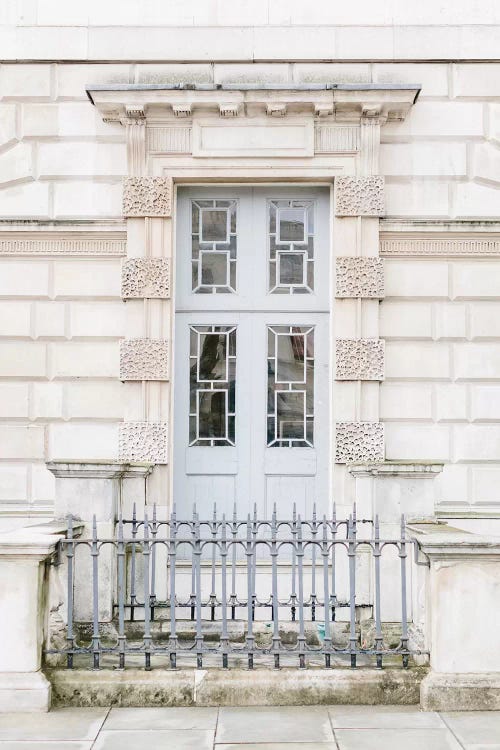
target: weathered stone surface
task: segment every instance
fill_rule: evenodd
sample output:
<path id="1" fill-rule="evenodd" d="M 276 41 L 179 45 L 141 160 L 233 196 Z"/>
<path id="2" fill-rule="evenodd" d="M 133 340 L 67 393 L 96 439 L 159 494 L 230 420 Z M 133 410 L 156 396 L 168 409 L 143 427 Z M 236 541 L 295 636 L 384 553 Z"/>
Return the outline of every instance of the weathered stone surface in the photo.
<path id="1" fill-rule="evenodd" d="M 420 689 L 420 698 L 421 708 L 426 711 L 500 711 L 500 676 L 498 672 L 476 674 L 472 673 L 464 674 L 456 673 L 450 674 L 430 672 L 423 680 Z"/>
<path id="2" fill-rule="evenodd" d="M 379 461 L 384 460 L 384 425 L 376 422 L 336 422 L 336 463 L 355 463 L 367 461 Z"/>
<path id="3" fill-rule="evenodd" d="M 384 380 L 384 341 L 373 339 L 336 339 L 336 380 Z"/>
<path id="4" fill-rule="evenodd" d="M 336 258 L 336 297 L 341 298 L 384 298 L 384 270 L 383 261 L 378 258 L 366 257 L 354 257 L 346 256 Z"/>
<path id="5" fill-rule="evenodd" d="M 126 422 L 119 426 L 119 460 L 134 462 L 149 462 L 157 464 L 167 464 L 167 423 L 139 422 Z"/>
<path id="6" fill-rule="evenodd" d="M 120 342 L 120 379 L 124 381 L 131 380 L 135 381 L 162 380 L 168 380 L 168 341 L 161 339 L 127 339 Z"/>
<path id="7" fill-rule="evenodd" d="M 122 268 L 122 296 L 124 299 L 141 298 L 156 298 L 167 299 L 170 295 L 170 263 L 168 259 L 160 258 L 132 258 L 124 261 Z"/>
<path id="8" fill-rule="evenodd" d="M 400 704 L 409 705 L 418 703 L 420 684 L 426 673 L 425 668 L 413 668 L 406 670 L 388 668 L 383 670 L 367 669 L 351 671 L 346 669 L 335 670 L 335 680 L 329 670 L 306 670 L 299 672 L 295 667 L 278 670 L 257 670 L 250 672 L 245 669 L 168 670 L 156 669 L 150 672 L 133 668 L 122 671 L 106 671 L 52 669 L 46 671 L 52 686 L 54 705 L 65 706 L 238 706 L 261 705 Z"/>
<path id="9" fill-rule="evenodd" d="M 128 217 L 142 217 L 153 216 L 170 217 L 172 207 L 172 179 L 163 177 L 129 177 L 124 180 L 123 189 L 123 216 Z"/>
<path id="10" fill-rule="evenodd" d="M 338 217 L 359 216 L 383 216 L 385 211 L 384 196 L 384 178 L 380 176 L 371 176 L 367 177 L 340 177 L 336 179 L 336 208 L 335 212 Z"/>

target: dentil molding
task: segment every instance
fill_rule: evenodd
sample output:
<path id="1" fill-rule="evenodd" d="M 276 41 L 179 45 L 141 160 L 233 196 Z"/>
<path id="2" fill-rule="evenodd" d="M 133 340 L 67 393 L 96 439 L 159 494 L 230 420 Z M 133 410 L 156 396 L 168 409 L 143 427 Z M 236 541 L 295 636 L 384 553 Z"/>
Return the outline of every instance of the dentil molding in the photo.
<path id="1" fill-rule="evenodd" d="M 336 463 L 348 463 L 376 462 L 384 460 L 384 425 L 377 422 L 337 422 L 336 427 Z"/>
<path id="2" fill-rule="evenodd" d="M 123 216 L 128 217 L 170 217 L 172 209 L 172 179 L 168 177 L 150 177 L 142 176 L 125 178 L 123 185 Z"/>
<path id="3" fill-rule="evenodd" d="M 385 341 L 376 339 L 336 339 L 336 380 L 383 380 L 385 367 L 384 357 L 385 353 Z"/>
<path id="4" fill-rule="evenodd" d="M 383 261 L 378 258 L 368 257 L 341 256 L 336 258 L 336 298 L 383 298 L 385 293 Z"/>
<path id="5" fill-rule="evenodd" d="M 122 295 L 123 299 L 146 298 L 168 299 L 170 295 L 170 260 L 163 258 L 133 258 L 122 261 Z"/>
<path id="6" fill-rule="evenodd" d="M 119 461 L 134 462 L 142 462 L 158 464 L 167 464 L 167 423 L 141 422 L 125 422 L 120 425 L 119 432 Z"/>
<path id="7" fill-rule="evenodd" d="M 163 339 L 125 339 L 120 342 L 120 381 L 163 381 L 168 380 L 168 341 Z"/>
<path id="8" fill-rule="evenodd" d="M 336 198 L 335 209 L 336 216 L 340 217 L 361 216 L 369 216 L 378 217 L 383 216 L 385 212 L 384 189 L 384 178 L 380 176 L 369 176 L 365 177 L 338 177 L 335 181 L 335 194 Z"/>

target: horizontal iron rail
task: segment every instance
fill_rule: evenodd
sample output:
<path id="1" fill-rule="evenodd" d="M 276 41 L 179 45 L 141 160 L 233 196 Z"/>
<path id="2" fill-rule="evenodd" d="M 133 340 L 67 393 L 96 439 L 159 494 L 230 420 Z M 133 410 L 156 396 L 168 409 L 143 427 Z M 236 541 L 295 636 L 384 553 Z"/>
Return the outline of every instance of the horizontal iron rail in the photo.
<path id="1" fill-rule="evenodd" d="M 174 510 L 168 519 L 158 520 L 155 506 L 151 521 L 146 514 L 138 521 L 135 505 L 132 519 L 118 519 L 115 537 L 99 538 L 94 516 L 91 539 L 74 538 L 72 519 L 68 518 L 68 537 L 62 540 L 60 560 L 67 565 L 67 628 L 65 648 L 48 648 L 46 654 L 65 655 L 67 668 L 74 668 L 74 656 L 90 655 L 94 669 L 102 667 L 102 655 L 118 655 L 118 667 L 124 668 L 128 657 L 142 657 L 146 671 L 151 669 L 152 657 L 168 656 L 170 666 L 176 669 L 178 656 L 196 656 L 196 666 L 201 669 L 205 655 L 217 655 L 227 669 L 230 657 L 246 657 L 249 669 L 253 668 L 256 657 L 270 656 L 276 669 L 288 655 L 298 657 L 298 667 L 306 668 L 308 657 L 321 657 L 326 667 L 332 667 L 332 656 L 348 656 L 351 667 L 358 667 L 358 657 L 375 657 L 376 666 L 381 668 L 385 657 L 401 656 L 403 667 L 408 667 L 410 656 L 421 652 L 410 648 L 408 634 L 407 593 L 407 552 L 414 542 L 406 537 L 404 516 L 397 537 L 381 538 L 379 519 L 357 519 L 355 505 L 348 519 L 337 520 L 335 510 L 331 518 L 317 519 L 315 509 L 311 519 L 301 519 L 294 507 L 292 519 L 278 520 L 275 508 L 270 520 L 258 519 L 256 513 L 241 521 L 234 512 L 232 519 L 218 518 L 215 507 L 212 520 L 200 520 L 195 508 L 192 519 L 178 519 Z M 381 556 L 387 547 L 395 549 L 400 561 L 400 637 L 395 647 L 384 644 L 381 604 Z M 117 629 L 116 641 L 110 645 L 103 642 L 99 610 L 101 588 L 99 559 L 104 547 L 111 547 L 116 567 L 116 600 L 114 606 Z M 80 585 L 76 570 L 81 547 L 90 549 L 92 602 L 91 634 L 88 645 L 78 644 L 78 624 L 75 611 L 75 586 Z M 358 564 L 362 550 L 371 562 L 370 574 L 373 584 L 373 604 L 357 604 Z M 360 644 L 356 613 L 362 605 L 373 608 L 374 634 L 372 645 Z M 259 643 L 255 630 L 256 612 L 260 608 L 270 610 L 272 631 L 269 643 Z M 349 608 L 348 637 L 343 644 L 334 643 L 334 625 L 338 608 Z M 231 640 L 228 622 L 237 620 L 238 609 L 245 612 L 245 643 L 235 645 Z M 167 613 L 168 642 L 155 641 L 152 624 L 159 611 Z M 345 553 L 348 596 L 339 599 L 339 549 Z M 284 644 L 281 629 L 287 621 L 296 625 L 296 642 L 292 645 Z M 258 594 L 257 577 L 263 569 L 270 578 L 270 591 L 264 597 Z M 320 636 L 320 646 L 306 642 L 306 623 L 315 623 Z M 207 620 L 217 625 L 218 644 L 214 645 L 206 639 L 203 627 Z M 194 632 L 189 639 L 181 629 L 187 621 L 179 618 L 177 612 L 187 607 Z M 127 619 L 142 629 L 140 643 L 128 639 L 126 632 Z M 177 590 L 180 576 L 190 578 L 190 594 L 184 597 Z M 157 593 L 159 570 L 163 570 L 164 597 Z M 371 536 L 359 536 L 359 525 L 370 528 Z M 244 584 L 247 592 L 242 596 L 236 584 Z"/>

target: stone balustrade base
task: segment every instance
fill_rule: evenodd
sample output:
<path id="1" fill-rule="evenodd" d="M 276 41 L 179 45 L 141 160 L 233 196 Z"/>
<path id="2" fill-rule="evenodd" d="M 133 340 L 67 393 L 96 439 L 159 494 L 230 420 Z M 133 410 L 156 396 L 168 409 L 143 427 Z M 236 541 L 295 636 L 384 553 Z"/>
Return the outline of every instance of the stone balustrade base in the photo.
<path id="1" fill-rule="evenodd" d="M 496 672 L 477 674 L 465 673 L 444 673 L 430 672 L 423 680 L 421 684 L 420 701 L 422 709 L 428 711 L 475 711 L 500 710 L 500 673 Z"/>
<path id="2" fill-rule="evenodd" d="M 41 671 L 27 673 L 18 673 L 6 672 L 0 673 L 0 713 L 25 712 L 45 712 L 49 710 L 51 702 L 51 684 Z"/>

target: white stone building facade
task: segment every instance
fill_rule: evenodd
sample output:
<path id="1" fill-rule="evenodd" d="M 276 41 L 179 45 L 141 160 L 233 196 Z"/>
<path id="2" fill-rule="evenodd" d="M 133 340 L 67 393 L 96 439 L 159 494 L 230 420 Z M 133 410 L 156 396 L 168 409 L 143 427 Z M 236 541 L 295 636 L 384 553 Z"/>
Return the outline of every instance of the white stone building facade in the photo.
<path id="1" fill-rule="evenodd" d="M 176 190 L 186 182 L 319 182 L 334 189 L 335 177 L 377 177 L 365 182 L 369 206 L 347 206 L 331 209 L 331 257 L 336 259 L 337 287 L 331 278 L 331 421 L 337 425 L 337 462 L 331 429 L 329 494 L 345 507 L 367 493 L 365 471 L 345 466 L 367 460 L 403 464 L 380 470 L 391 475 L 382 486 L 410 516 L 433 510 L 445 517 L 473 518 L 477 529 L 499 517 L 500 431 L 499 226 L 500 65 L 494 61 L 497 9 L 458 7 L 437 11 L 427 7 L 382 9 L 365 2 L 334 9 L 327 4 L 266 3 L 189 2 L 162 7 L 154 3 L 60 4 L 5 2 L 2 11 L 0 202 L 0 349 L 0 513 L 6 529 L 24 519 L 52 514 L 56 483 L 47 461 L 151 462 L 157 466 L 148 479 L 147 500 L 168 506 L 171 494 L 174 432 L 170 420 L 174 385 L 173 279 Z M 163 206 L 138 207 L 139 218 L 126 218 L 122 205 L 123 179 L 130 176 L 162 175 L 169 193 Z M 240 128 L 251 121 L 268 126 L 250 133 L 255 147 L 250 151 Z M 199 139 L 207 118 L 214 126 L 210 152 Z M 236 135 L 235 147 L 223 152 L 224 130 Z M 273 154 L 270 124 L 286 149 Z M 192 93 L 160 88 L 179 84 L 193 86 Z M 319 90 L 319 84 L 341 84 L 339 89 Z M 362 340 L 379 341 L 367 352 Z M 430 475 L 423 484 L 409 475 Z"/>
<path id="2" fill-rule="evenodd" d="M 383 531 L 395 535 L 403 512 L 430 565 L 414 567 L 408 587 L 410 619 L 427 650 L 433 672 L 421 704 L 448 708 L 446 689 L 462 691 L 454 704 L 463 707 L 478 688 L 484 688 L 476 707 L 500 706 L 498 619 L 499 541 L 461 533 L 500 535 L 500 10 L 495 2 L 352 2 L 345 4 L 275 0 L 91 1 L 9 0 L 0 6 L 0 576 L 11 582 L 1 592 L 8 638 L 0 652 L 0 694 L 8 707 L 22 696 L 28 707 L 48 708 L 49 687 L 40 672 L 45 612 L 44 575 L 68 513 L 83 521 L 85 539 L 94 513 L 99 535 L 111 535 L 119 512 L 129 518 L 133 502 L 146 511 L 190 513 L 194 501 L 203 517 L 236 506 L 244 517 L 257 501 L 259 517 L 288 512 L 293 500 L 307 517 L 316 501 L 320 513 L 348 516 L 356 500 L 361 517 L 381 520 Z M 468 644 L 460 614 L 477 606 L 477 639 Z M 116 606 L 108 565 L 105 615 L 99 599 L 99 617 L 109 622 Z M 366 574 L 359 602 L 373 606 L 373 590 Z M 461 530 L 446 538 L 436 521 L 448 521 Z M 455 637 L 440 625 L 449 612 L 457 624 Z M 393 593 L 388 592 L 388 622 L 396 619 Z M 435 521 L 435 538 L 418 521 Z M 21 627 L 14 616 L 20 607 L 27 614 Z M 57 518 L 50 527 L 33 526 Z"/>

